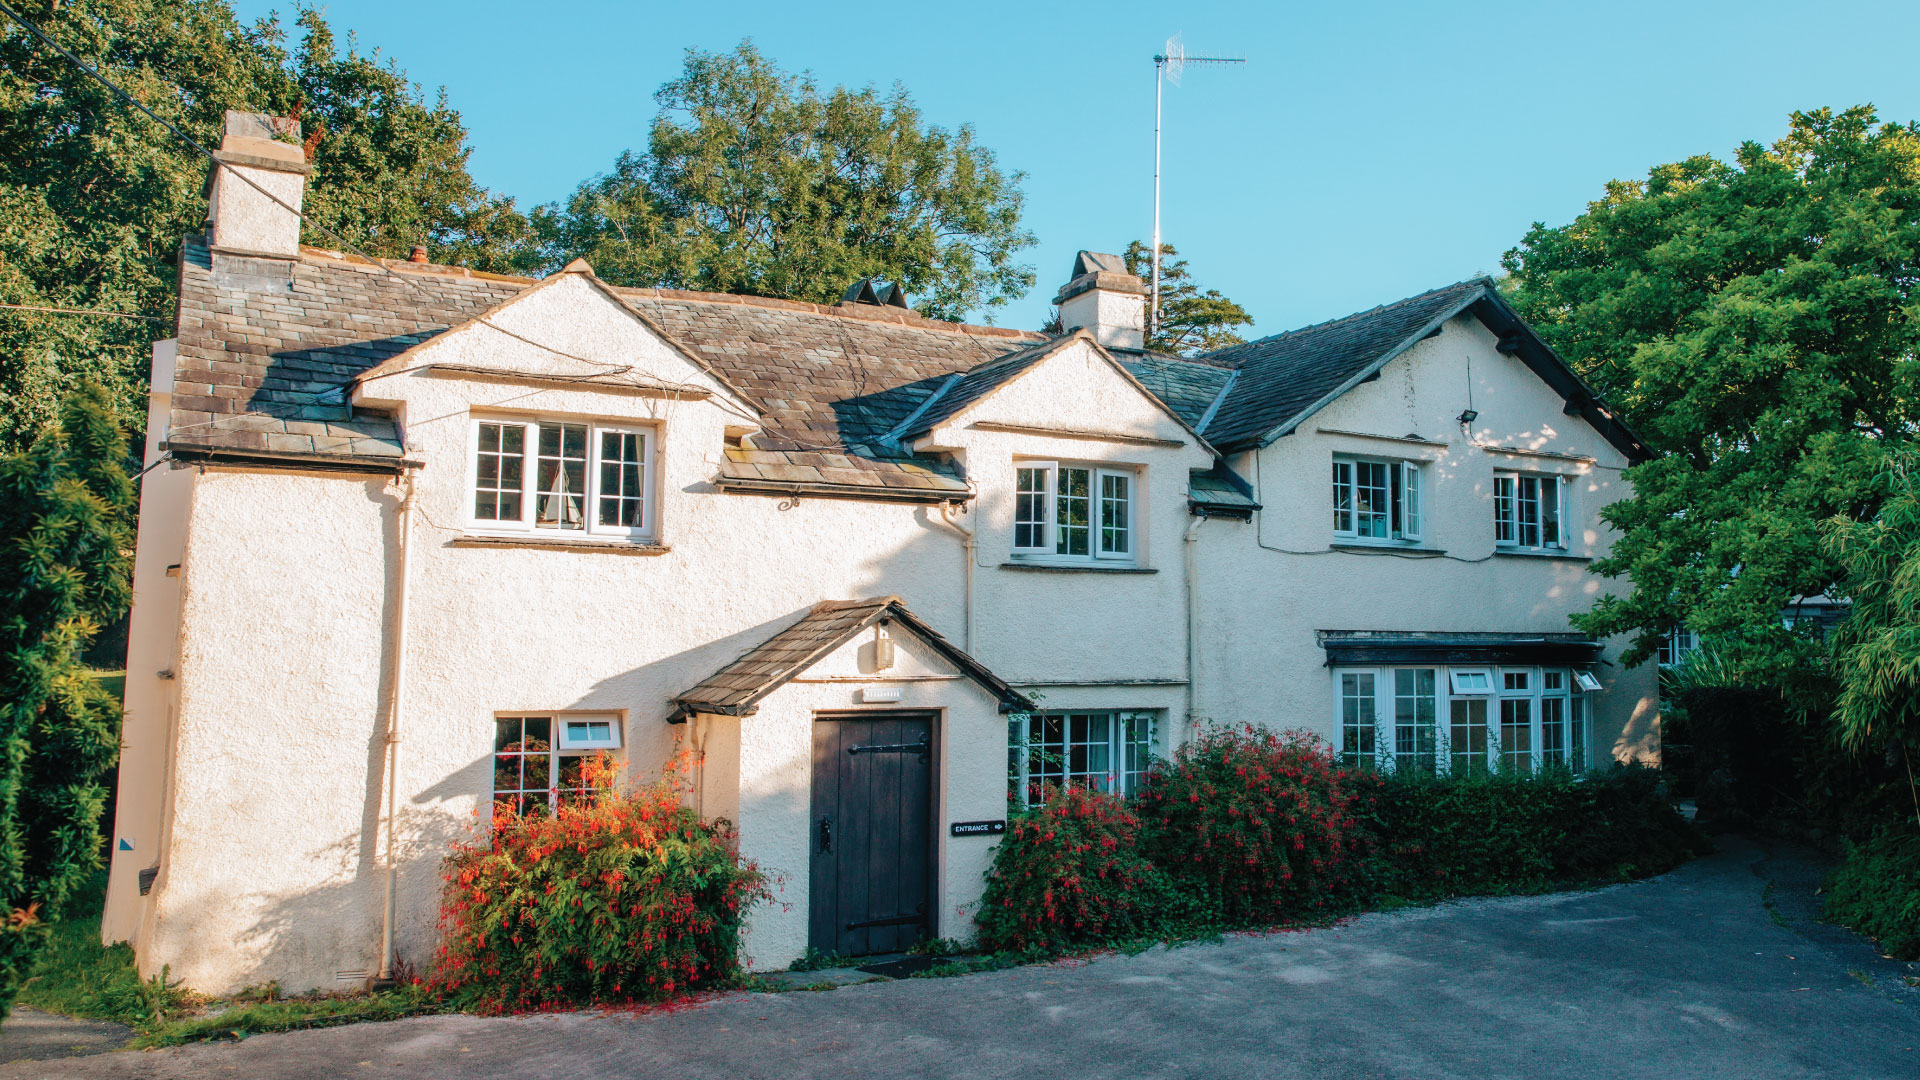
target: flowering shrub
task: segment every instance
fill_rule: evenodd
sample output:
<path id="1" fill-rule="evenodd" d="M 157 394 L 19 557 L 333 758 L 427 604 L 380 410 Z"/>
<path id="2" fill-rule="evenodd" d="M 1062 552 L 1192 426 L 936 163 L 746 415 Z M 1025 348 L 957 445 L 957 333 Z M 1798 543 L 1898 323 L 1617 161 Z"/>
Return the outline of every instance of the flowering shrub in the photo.
<path id="1" fill-rule="evenodd" d="M 613 768 L 602 755 L 586 764 L 591 794 L 546 813 L 498 813 L 490 836 L 457 846 L 447 861 L 440 922 L 443 938 L 432 978 L 435 988 L 461 1006 L 496 1012 L 575 1004 L 656 1002 L 696 989 L 730 984 L 740 976 L 739 931 L 749 905 L 771 897 L 764 876 L 754 864 L 739 857 L 736 834 L 726 823 L 702 821 L 668 781 L 621 792 L 611 783 Z"/>
<path id="2" fill-rule="evenodd" d="M 1208 730 L 1168 760 L 1155 763 L 1140 799 L 1146 855 L 1181 884 L 1201 894 L 1228 925 L 1262 925 L 1327 909 L 1343 902 L 1369 838 L 1355 810 L 1356 788 L 1373 782 L 1339 766 L 1325 743 L 1300 732 L 1278 733 L 1248 725 Z"/>
<path id="3" fill-rule="evenodd" d="M 1052 793 L 1044 804 L 1014 816 L 996 853 L 978 918 L 982 947 L 1019 953 L 1058 952 L 1077 946 L 1136 937 L 1151 932 L 1165 906 L 1166 882 L 1139 851 L 1140 820 L 1120 797 L 1076 786 Z"/>

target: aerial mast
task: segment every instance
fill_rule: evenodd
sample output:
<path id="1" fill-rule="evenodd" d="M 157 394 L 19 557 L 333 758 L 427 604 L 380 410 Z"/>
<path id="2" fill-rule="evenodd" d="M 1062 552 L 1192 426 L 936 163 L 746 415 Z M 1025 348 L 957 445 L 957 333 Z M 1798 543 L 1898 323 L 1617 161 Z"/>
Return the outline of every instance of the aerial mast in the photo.
<path id="1" fill-rule="evenodd" d="M 1146 336 L 1150 339 L 1159 326 L 1158 311 L 1160 291 L 1161 247 L 1161 139 L 1163 90 L 1165 82 L 1169 80 L 1178 88 L 1184 66 L 1188 64 L 1245 64 L 1245 58 L 1186 55 L 1179 36 L 1175 35 L 1166 42 L 1163 53 L 1153 56 L 1156 72 L 1156 90 L 1154 136 L 1154 210 L 1152 235 L 1150 309 Z"/>

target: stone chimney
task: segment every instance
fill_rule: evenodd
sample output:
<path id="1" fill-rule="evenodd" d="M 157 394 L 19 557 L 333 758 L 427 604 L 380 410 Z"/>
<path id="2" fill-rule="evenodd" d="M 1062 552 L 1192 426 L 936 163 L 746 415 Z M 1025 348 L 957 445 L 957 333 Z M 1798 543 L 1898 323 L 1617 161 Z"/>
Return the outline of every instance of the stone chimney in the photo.
<path id="1" fill-rule="evenodd" d="M 300 220 L 245 181 L 249 179 L 289 206 L 301 207 L 305 182 L 311 168 L 300 145 L 278 140 L 277 134 L 299 138 L 300 126 L 296 120 L 228 109 L 225 115 L 225 134 L 215 157 L 219 163 L 211 180 L 209 216 L 214 251 L 227 254 L 292 260 L 299 252 Z"/>
<path id="2" fill-rule="evenodd" d="M 1080 251 L 1076 258 L 1072 278 L 1054 297 L 1063 330 L 1088 329 L 1104 347 L 1135 350 L 1144 348 L 1144 308 L 1147 290 L 1135 275 L 1128 272 L 1122 258 L 1116 255 Z"/>

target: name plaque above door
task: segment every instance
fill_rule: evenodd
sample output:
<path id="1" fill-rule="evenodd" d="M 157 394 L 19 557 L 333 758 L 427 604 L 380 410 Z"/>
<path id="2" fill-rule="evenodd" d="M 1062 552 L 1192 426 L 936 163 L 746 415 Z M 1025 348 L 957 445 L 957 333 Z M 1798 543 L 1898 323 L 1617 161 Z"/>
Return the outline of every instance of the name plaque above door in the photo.
<path id="1" fill-rule="evenodd" d="M 955 836 L 990 835 L 1004 834 L 1006 830 L 1006 820 L 991 820 L 987 821 L 953 822 L 950 827 L 950 835 Z"/>

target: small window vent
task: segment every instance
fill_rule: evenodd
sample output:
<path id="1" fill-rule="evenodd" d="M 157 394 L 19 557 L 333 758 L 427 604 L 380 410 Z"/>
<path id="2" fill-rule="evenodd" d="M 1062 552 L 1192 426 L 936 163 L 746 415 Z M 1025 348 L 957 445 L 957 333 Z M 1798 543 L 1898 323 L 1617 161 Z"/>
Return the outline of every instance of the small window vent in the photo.
<path id="1" fill-rule="evenodd" d="M 336 982 L 347 983 L 365 983 L 369 978 L 371 973 L 367 969 L 337 970 L 334 977 Z"/>
<path id="2" fill-rule="evenodd" d="M 139 894 L 143 896 L 150 894 L 159 869 L 157 865 L 138 871 L 137 878 Z"/>

